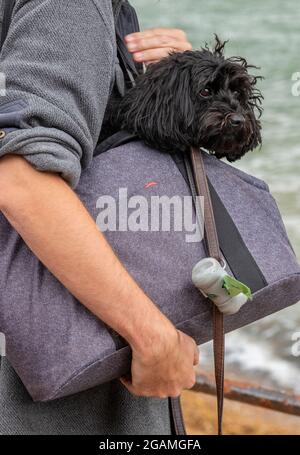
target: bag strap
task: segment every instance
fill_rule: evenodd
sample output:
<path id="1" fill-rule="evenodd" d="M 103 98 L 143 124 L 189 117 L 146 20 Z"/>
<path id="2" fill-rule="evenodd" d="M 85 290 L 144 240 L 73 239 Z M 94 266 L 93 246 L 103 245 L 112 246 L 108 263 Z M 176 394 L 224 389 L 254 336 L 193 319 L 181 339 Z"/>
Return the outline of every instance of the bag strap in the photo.
<path id="1" fill-rule="evenodd" d="M 97 145 L 94 151 L 93 157 L 95 157 L 108 151 L 113 148 L 117 148 L 118 147 L 134 141 L 139 140 L 138 136 L 134 134 L 129 133 L 123 130 L 121 130 L 110 136 L 101 142 Z"/>
<path id="2" fill-rule="evenodd" d="M 192 147 L 190 155 L 195 185 L 198 196 L 204 197 L 204 222 L 206 244 L 209 256 L 222 262 L 222 258 L 214 216 L 213 208 L 203 160 L 202 152 Z M 222 435 L 223 406 L 224 400 L 224 358 L 225 346 L 224 323 L 224 318 L 222 314 L 214 304 L 213 313 L 213 333 L 214 355 L 216 385 L 217 397 L 218 423 L 218 435 Z"/>
<path id="3" fill-rule="evenodd" d="M 116 77 L 116 84 L 120 95 L 123 97 L 125 93 L 126 89 L 130 88 L 135 85 L 135 80 L 138 75 L 142 73 L 144 68 L 142 63 L 138 63 L 134 61 L 124 42 L 124 36 L 131 33 L 140 31 L 139 21 L 135 10 L 127 0 L 113 0 L 112 3 L 114 17 L 117 48 L 117 65 L 118 65 Z"/>

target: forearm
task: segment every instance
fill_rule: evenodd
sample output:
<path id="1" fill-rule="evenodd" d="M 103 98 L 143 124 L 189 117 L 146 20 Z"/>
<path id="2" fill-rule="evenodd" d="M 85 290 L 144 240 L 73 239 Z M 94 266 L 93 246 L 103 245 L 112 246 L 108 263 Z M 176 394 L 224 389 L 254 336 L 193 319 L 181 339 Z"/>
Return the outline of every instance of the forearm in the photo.
<path id="1" fill-rule="evenodd" d="M 132 347 L 142 352 L 162 335 L 161 328 L 172 329 L 172 325 L 138 286 L 122 265 L 77 196 L 61 178 L 54 174 L 38 172 L 22 158 L 13 155 L 0 159 L 0 208 L 5 216 L 34 253 L 68 290 L 92 312 L 126 339 Z M 155 325 L 159 330 L 155 334 Z"/>

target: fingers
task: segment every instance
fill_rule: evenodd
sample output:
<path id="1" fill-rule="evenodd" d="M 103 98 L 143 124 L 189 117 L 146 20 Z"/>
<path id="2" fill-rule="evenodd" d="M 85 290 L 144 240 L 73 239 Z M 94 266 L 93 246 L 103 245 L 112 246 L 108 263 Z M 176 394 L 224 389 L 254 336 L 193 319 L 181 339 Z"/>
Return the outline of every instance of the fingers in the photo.
<path id="1" fill-rule="evenodd" d="M 134 41 L 130 41 L 127 43 L 127 47 L 130 52 L 137 52 L 152 49 L 167 48 L 171 48 L 177 51 L 184 51 L 189 49 L 191 45 L 187 41 L 179 40 L 174 37 L 163 35 L 156 35 L 146 38 L 142 38 L 138 40 Z"/>
<path id="2" fill-rule="evenodd" d="M 168 395 L 159 390 L 155 391 L 151 391 L 147 389 L 144 387 L 137 387 L 133 385 L 131 381 L 127 378 L 126 377 L 122 377 L 121 376 L 120 381 L 131 394 L 135 396 L 146 397 L 166 398 L 169 396 Z"/>
<path id="3" fill-rule="evenodd" d="M 193 338 L 171 326 L 169 336 L 163 337 L 153 350 L 142 353 L 132 348 L 131 373 L 121 377 L 120 381 L 131 394 L 137 396 L 162 398 L 171 397 L 179 397 L 183 389 L 191 389 L 194 385 L 196 381 L 196 374 L 194 366 L 198 364 L 199 360 L 199 355 L 198 348 Z"/>
<path id="4" fill-rule="evenodd" d="M 124 376 L 119 379 L 122 384 L 132 393 L 133 389 L 133 387 L 131 381 L 126 377 Z"/>
<path id="5" fill-rule="evenodd" d="M 189 42 L 184 31 L 177 29 L 159 28 L 155 28 L 140 32 L 135 33 L 125 36 L 125 42 L 128 49 L 133 55 L 134 60 L 138 62 L 143 62 L 147 64 L 156 62 L 167 56 L 173 52 L 183 52 L 187 50 L 191 50 L 192 46 Z"/>
<path id="6" fill-rule="evenodd" d="M 146 397 L 151 396 L 145 391 L 147 390 L 140 390 L 136 387 L 133 384 L 131 380 L 127 377 L 124 376 L 120 378 L 120 381 L 131 394 L 137 396 L 142 396 Z"/>
<path id="7" fill-rule="evenodd" d="M 183 30 L 179 29 L 171 28 L 151 28 L 144 31 L 140 32 L 133 33 L 125 37 L 126 41 L 143 39 L 146 38 L 150 38 L 155 35 L 166 35 L 172 37 L 178 38 L 183 40 L 188 38 L 186 34 Z"/>
<path id="8" fill-rule="evenodd" d="M 139 62 L 143 62 L 152 63 L 155 61 L 159 61 L 163 58 L 167 57 L 170 53 L 175 52 L 174 48 L 166 47 L 164 48 L 152 49 L 146 50 L 142 52 L 134 53 L 133 56 L 134 60 Z"/>
<path id="9" fill-rule="evenodd" d="M 165 387 L 162 383 L 159 388 L 153 389 L 154 388 L 149 389 L 142 387 L 136 387 L 129 381 L 125 378 L 120 378 L 120 381 L 131 394 L 135 396 L 153 398 L 157 398 L 164 399 L 169 397 L 174 398 L 179 397 L 184 389 L 190 389 L 194 386 L 195 382 L 195 374 L 193 377 L 188 380 L 184 385 L 175 385 L 173 384 Z"/>

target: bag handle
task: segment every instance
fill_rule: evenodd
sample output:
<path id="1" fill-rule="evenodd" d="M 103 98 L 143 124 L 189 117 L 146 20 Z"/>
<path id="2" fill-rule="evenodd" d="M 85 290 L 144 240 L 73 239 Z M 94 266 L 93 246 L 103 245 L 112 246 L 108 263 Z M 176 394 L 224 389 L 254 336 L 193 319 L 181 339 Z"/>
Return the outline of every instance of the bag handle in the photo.
<path id="1" fill-rule="evenodd" d="M 214 258 L 221 262 L 222 260 L 212 204 L 203 159 L 202 152 L 192 147 L 190 154 L 196 190 L 198 195 L 204 197 L 204 220 L 205 240 L 209 256 Z M 224 318 L 222 314 L 214 304 L 213 315 L 213 333 L 214 355 L 214 359 L 217 399 L 218 423 L 218 435 L 222 435 L 223 408 L 224 400 L 224 358 L 225 346 L 224 323 Z"/>

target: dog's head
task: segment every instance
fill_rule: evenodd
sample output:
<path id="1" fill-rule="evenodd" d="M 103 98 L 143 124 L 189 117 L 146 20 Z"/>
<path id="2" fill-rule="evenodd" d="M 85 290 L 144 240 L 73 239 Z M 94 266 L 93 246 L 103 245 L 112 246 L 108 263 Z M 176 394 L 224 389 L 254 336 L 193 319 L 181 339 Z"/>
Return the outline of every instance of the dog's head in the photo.
<path id="1" fill-rule="evenodd" d="M 248 69 L 252 67 L 241 57 L 225 58 L 223 53 L 225 44 L 216 37 L 215 49 L 211 50 L 206 47 L 200 50 L 173 54 L 157 63 L 150 65 L 145 73 L 137 79 L 136 86 L 129 90 L 119 105 L 118 122 L 122 128 L 136 134 L 150 146 L 167 152 L 188 150 L 190 146 L 203 147 L 220 158 L 225 157 L 230 161 L 238 159 L 261 143 L 261 126 L 259 120 L 262 110 L 261 106 L 262 96 L 260 92 L 255 86 L 259 78 L 249 74 Z"/>

